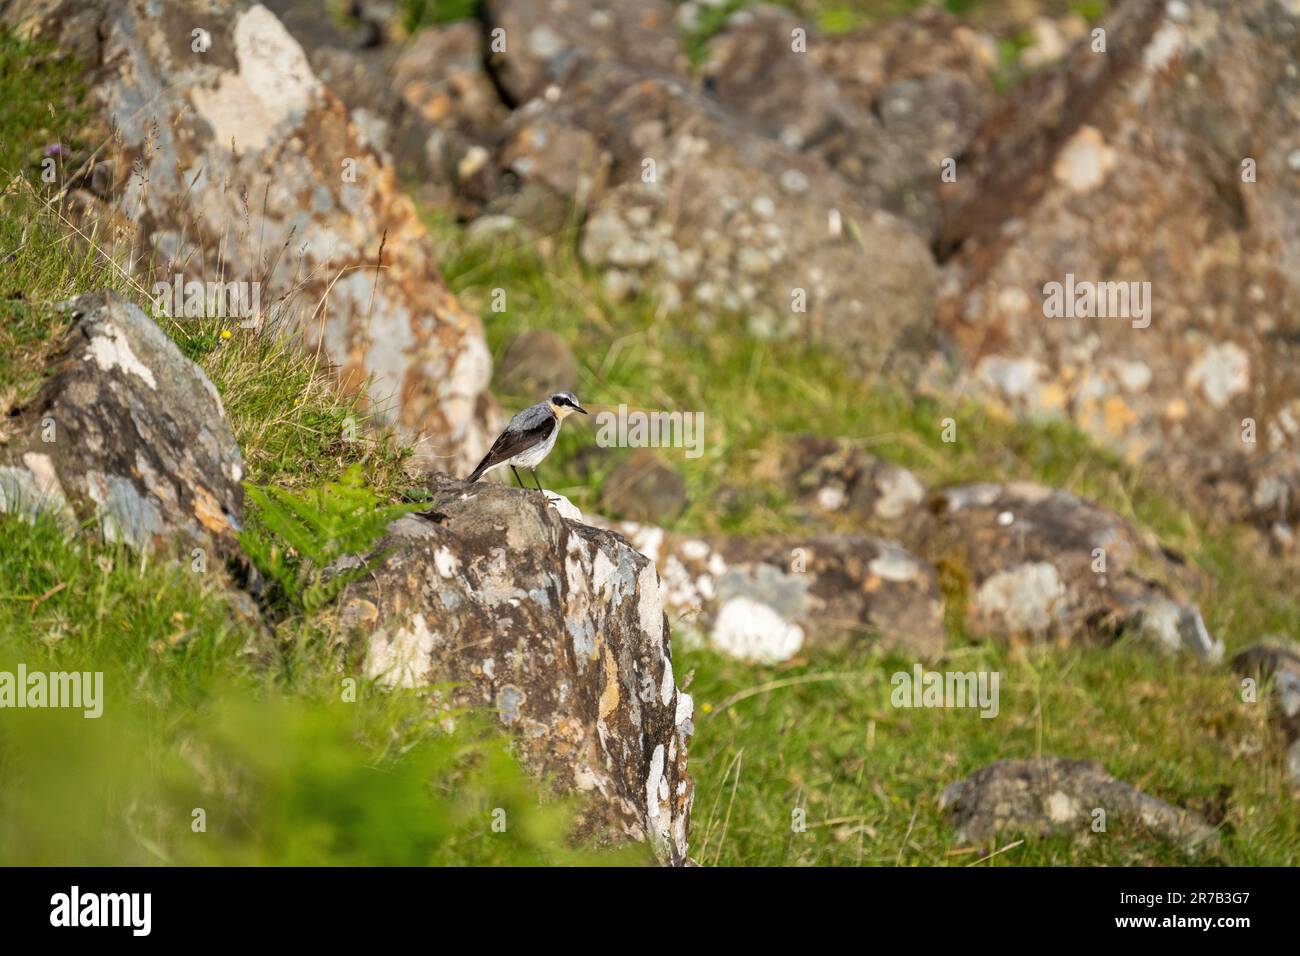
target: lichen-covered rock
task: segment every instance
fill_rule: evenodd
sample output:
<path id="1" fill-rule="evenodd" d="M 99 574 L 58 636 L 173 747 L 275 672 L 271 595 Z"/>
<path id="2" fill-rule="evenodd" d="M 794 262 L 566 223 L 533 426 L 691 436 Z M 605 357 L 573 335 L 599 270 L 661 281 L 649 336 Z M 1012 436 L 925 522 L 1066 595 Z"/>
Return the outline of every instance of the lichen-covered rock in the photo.
<path id="1" fill-rule="evenodd" d="M 1273 708 L 1273 716 L 1281 731 L 1286 751 L 1286 771 L 1293 785 L 1300 787 L 1300 647 L 1293 642 L 1271 641 L 1250 646 L 1237 654 L 1232 660 L 1233 669 L 1241 675 L 1271 686 L 1271 693 L 1268 698 Z M 1256 693 L 1259 700 L 1263 688 L 1257 685 Z"/>
<path id="2" fill-rule="evenodd" d="M 305 50 L 315 74 L 350 108 L 353 121 L 364 130 L 368 140 L 391 158 L 398 173 L 416 198 L 469 216 L 493 189 L 490 177 L 495 168 L 484 160 L 508 111 L 483 63 L 483 36 L 480 22 L 468 19 L 419 30 L 414 36 L 395 38 L 393 27 L 365 19 L 355 31 L 346 31 L 321 13 L 317 0 L 268 0 L 267 4 Z"/>
<path id="3" fill-rule="evenodd" d="M 922 551 L 937 563 L 943 562 L 966 587 L 966 619 L 973 632 L 1005 638 L 1026 637 L 1080 640 L 1111 637 L 1127 629 L 1166 651 L 1186 651 L 1212 662 L 1222 658 L 1224 644 L 1209 634 L 1195 605 L 1179 597 L 1191 576 L 1175 564 L 1171 556 L 1145 544 L 1128 521 L 1065 492 L 1024 481 L 1002 485 L 989 483 L 954 487 L 936 493 L 929 502 L 933 517 Z"/>
<path id="4" fill-rule="evenodd" d="M 692 700 L 675 684 L 668 627 L 655 566 L 614 533 L 584 525 L 575 509 L 560 497 L 484 483 L 435 479 L 431 511 L 398 520 L 367 561 L 365 575 L 347 589 L 340 614 L 340 625 L 350 633 L 365 675 L 387 685 L 416 687 L 455 682 L 440 700 L 448 706 L 486 709 L 515 735 L 518 754 L 530 769 L 562 791 L 587 795 L 577 835 L 612 842 L 648 840 L 663 863 L 685 863 L 693 784 L 687 773 L 687 743 L 693 731 Z"/>
<path id="5" fill-rule="evenodd" d="M 107 540 L 122 542 L 143 552 L 203 549 L 229 556 L 236 554 L 243 504 L 243 460 L 216 389 L 200 368 L 184 357 L 168 336 L 147 316 L 112 293 L 94 293 L 64 304 L 74 322 L 65 345 L 40 392 L 6 427 L 11 439 L 0 447 L 0 512 L 24 514 L 50 513 L 70 528 L 91 518 Z"/>
<path id="6" fill-rule="evenodd" d="M 1092 761 L 1048 757 L 1024 760 L 1000 760 L 947 787 L 940 798 L 940 808 L 952 816 L 958 842 L 988 845 L 1010 834 L 1036 836 L 1067 834 L 1086 839 L 1095 836 L 1094 824 L 1101 819 L 1107 828 L 1121 827 L 1145 830 L 1192 853 L 1215 852 L 1220 844 L 1216 830 L 1198 815 L 1151 796 L 1108 774 L 1100 764 Z"/>
<path id="7" fill-rule="evenodd" d="M 958 157 L 992 104 L 993 42 L 940 10 L 928 9 L 853 33 L 824 37 L 783 9 L 764 5 L 734 13 L 721 33 L 711 39 L 703 72 L 706 89 L 728 107 L 749 118 L 791 148 L 813 152 L 860 189 L 863 202 L 894 211 L 933 235 L 939 220 L 939 193 L 943 161 Z"/>
<path id="8" fill-rule="evenodd" d="M 39 36 L 77 49 L 93 37 L 88 64 L 94 119 L 84 141 L 104 145 L 94 160 L 98 172 L 74 179 L 70 207 L 101 223 L 113 222 L 135 257 L 168 283 L 176 274 L 205 283 L 242 283 L 243 321 L 269 317 L 301 332 L 305 348 L 330 360 L 346 387 L 359 389 L 368 382 L 372 405 L 417 443 L 417 460 L 452 470 L 469 467 L 483 454 L 495 425 L 495 407 L 486 392 L 492 365 L 479 320 L 461 307 L 442 281 L 424 228 L 386 161 L 340 102 L 315 76 L 301 47 L 265 6 L 240 0 L 150 2 L 146 0 L 16 0 L 5 7 L 2 23 L 24 36 Z M 179 316 L 182 304 L 161 302 Z"/>
<path id="9" fill-rule="evenodd" d="M 910 541 L 919 539 L 929 514 L 923 506 L 926 488 L 910 470 L 871 455 L 852 443 L 838 439 L 802 434 L 780 448 L 780 481 L 791 492 L 796 513 L 813 518 L 821 517 L 851 523 L 862 530 Z"/>
<path id="10" fill-rule="evenodd" d="M 1100 442 L 1135 460 L 1146 460 L 1228 516 L 1280 527 L 1289 541 L 1287 507 L 1300 483 L 1300 380 L 1291 372 L 1300 360 L 1296 316 L 1300 314 L 1300 145 L 1293 117 L 1300 111 L 1295 45 L 1300 7 L 1271 0 L 1137 0 L 1117 5 L 1103 22 L 1105 51 L 1090 33 L 1057 65 L 1030 79 L 1004 99 L 975 137 L 951 185 L 939 253 L 949 258 L 938 315 L 962 362 L 961 385 L 1023 414 L 1068 418 Z"/>
<path id="11" fill-rule="evenodd" d="M 575 54 L 555 66 L 554 83 L 547 93 L 514 111 L 506 125 L 497 159 L 509 188 L 489 206 L 547 230 L 583 216 L 580 255 L 602 273 L 606 291 L 614 298 L 642 288 L 657 294 L 669 309 L 688 302 L 710 320 L 743 318 L 752 333 L 771 336 L 803 335 L 834 343 L 850 361 L 870 370 L 915 371 L 931 331 L 935 272 L 924 236 L 896 216 L 860 202 L 858 191 L 810 153 L 796 151 L 757 131 L 684 83 Z"/>
<path id="12" fill-rule="evenodd" d="M 818 648 L 869 647 L 922 659 L 938 658 L 945 648 L 941 600 L 935 572 L 927 563 L 893 542 L 864 536 L 824 536 L 805 538 L 696 537 L 666 532 L 653 526 L 625 522 L 612 525 L 660 567 L 666 606 L 674 621 L 702 636 L 708 645 L 731 656 L 762 663 L 775 663 Z"/>
<path id="13" fill-rule="evenodd" d="M 496 37 L 505 49 L 492 49 L 494 70 L 501 85 L 519 104 L 539 94 L 547 82 L 550 64 L 578 52 L 602 60 L 609 60 L 650 72 L 684 75 L 687 64 L 674 19 L 674 5 L 663 0 L 486 0 L 484 10 L 490 31 L 502 31 Z"/>

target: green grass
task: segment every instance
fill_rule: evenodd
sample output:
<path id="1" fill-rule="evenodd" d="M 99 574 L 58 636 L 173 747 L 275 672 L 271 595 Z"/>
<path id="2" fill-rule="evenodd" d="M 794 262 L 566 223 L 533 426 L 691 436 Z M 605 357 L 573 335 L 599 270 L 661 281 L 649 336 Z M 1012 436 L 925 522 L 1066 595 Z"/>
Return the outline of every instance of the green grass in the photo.
<path id="1" fill-rule="evenodd" d="M 479 0 L 402 0 L 401 7 L 402 24 L 408 34 L 413 34 L 421 29 L 465 19 L 472 19 L 477 15 L 480 5 Z"/>
<path id="2" fill-rule="evenodd" d="M 698 795 L 693 821 L 692 852 L 705 865 L 969 865 L 1024 836 L 1016 833 L 990 846 L 960 845 L 936 803 L 945 786 L 996 760 L 1052 756 L 1097 759 L 1111 773 L 1155 796 L 1200 812 L 1219 828 L 1223 849 L 1215 858 L 1190 857 L 1177 847 L 1111 818 L 1105 834 L 1082 833 L 1030 839 L 982 865 L 1175 865 L 1212 862 L 1241 865 L 1294 865 L 1300 858 L 1300 825 L 1276 748 L 1269 752 L 1266 708 L 1241 702 L 1237 682 L 1226 670 L 1177 665 L 1137 648 L 1045 650 L 1014 656 L 994 647 L 963 646 L 938 668 L 1000 672 L 1000 713 L 984 720 L 974 710 L 896 709 L 889 704 L 890 674 L 911 669 L 911 661 L 854 655 L 795 662 L 779 669 L 751 668 L 703 650 L 678 655 L 681 674 L 693 670 L 697 719 L 690 760 Z M 794 809 L 803 809 L 807 831 L 792 831 Z"/>

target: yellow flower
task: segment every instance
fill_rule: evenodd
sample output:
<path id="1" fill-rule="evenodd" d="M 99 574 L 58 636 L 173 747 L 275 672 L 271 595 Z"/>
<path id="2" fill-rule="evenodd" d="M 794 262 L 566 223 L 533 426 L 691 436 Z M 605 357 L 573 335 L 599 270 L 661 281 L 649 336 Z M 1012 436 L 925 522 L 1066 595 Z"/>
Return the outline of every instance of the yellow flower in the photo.
<path id="1" fill-rule="evenodd" d="M 233 335 L 232 331 L 228 329 L 223 329 L 221 332 L 221 338 L 224 340 L 229 340 Z"/>

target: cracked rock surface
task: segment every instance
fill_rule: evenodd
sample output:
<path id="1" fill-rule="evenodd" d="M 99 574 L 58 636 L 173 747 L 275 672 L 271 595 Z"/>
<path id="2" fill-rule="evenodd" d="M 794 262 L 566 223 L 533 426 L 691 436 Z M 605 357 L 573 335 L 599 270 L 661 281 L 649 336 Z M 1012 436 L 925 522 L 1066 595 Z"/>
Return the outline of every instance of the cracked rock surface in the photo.
<path id="1" fill-rule="evenodd" d="M 66 345 L 55 361 L 48 380 L 28 406 L 14 411 L 9 443 L 0 447 L 0 511 L 23 514 L 50 513 L 70 528 L 90 518 L 108 541 L 120 541 L 142 552 L 214 545 L 220 553 L 235 554 L 243 509 L 243 461 L 215 387 L 200 368 L 184 356 L 151 318 L 113 293 L 93 293 L 62 304 L 74 320 Z"/>
<path id="2" fill-rule="evenodd" d="M 678 689 L 673 672 L 670 637 L 655 566 L 617 534 L 586 525 L 564 499 L 485 482 L 472 485 L 436 478 L 431 510 L 397 520 L 366 562 L 366 575 L 348 588 L 339 622 L 351 638 L 357 662 L 368 677 L 390 685 L 415 688 L 454 681 L 439 699 L 443 705 L 486 711 L 514 735 L 516 752 L 527 767 L 560 791 L 586 796 L 576 835 L 610 841 L 647 841 L 663 864 L 686 863 L 689 814 L 695 790 L 687 771 L 687 745 L 694 728 L 692 698 Z"/>

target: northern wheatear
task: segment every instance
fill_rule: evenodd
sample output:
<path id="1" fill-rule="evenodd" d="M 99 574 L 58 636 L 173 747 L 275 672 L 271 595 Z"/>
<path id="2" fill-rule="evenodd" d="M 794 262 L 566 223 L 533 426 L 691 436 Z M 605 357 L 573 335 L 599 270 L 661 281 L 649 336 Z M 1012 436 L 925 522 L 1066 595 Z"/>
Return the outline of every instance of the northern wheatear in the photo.
<path id="1" fill-rule="evenodd" d="M 503 464 L 508 464 L 517 482 L 524 487 L 515 466 L 522 466 L 531 470 L 538 492 L 542 491 L 535 469 L 553 448 L 563 419 L 574 412 L 588 414 L 572 392 L 562 391 L 552 395 L 546 400 L 525 409 L 513 417 L 483 459 L 466 480 L 474 483 L 484 474 Z"/>

